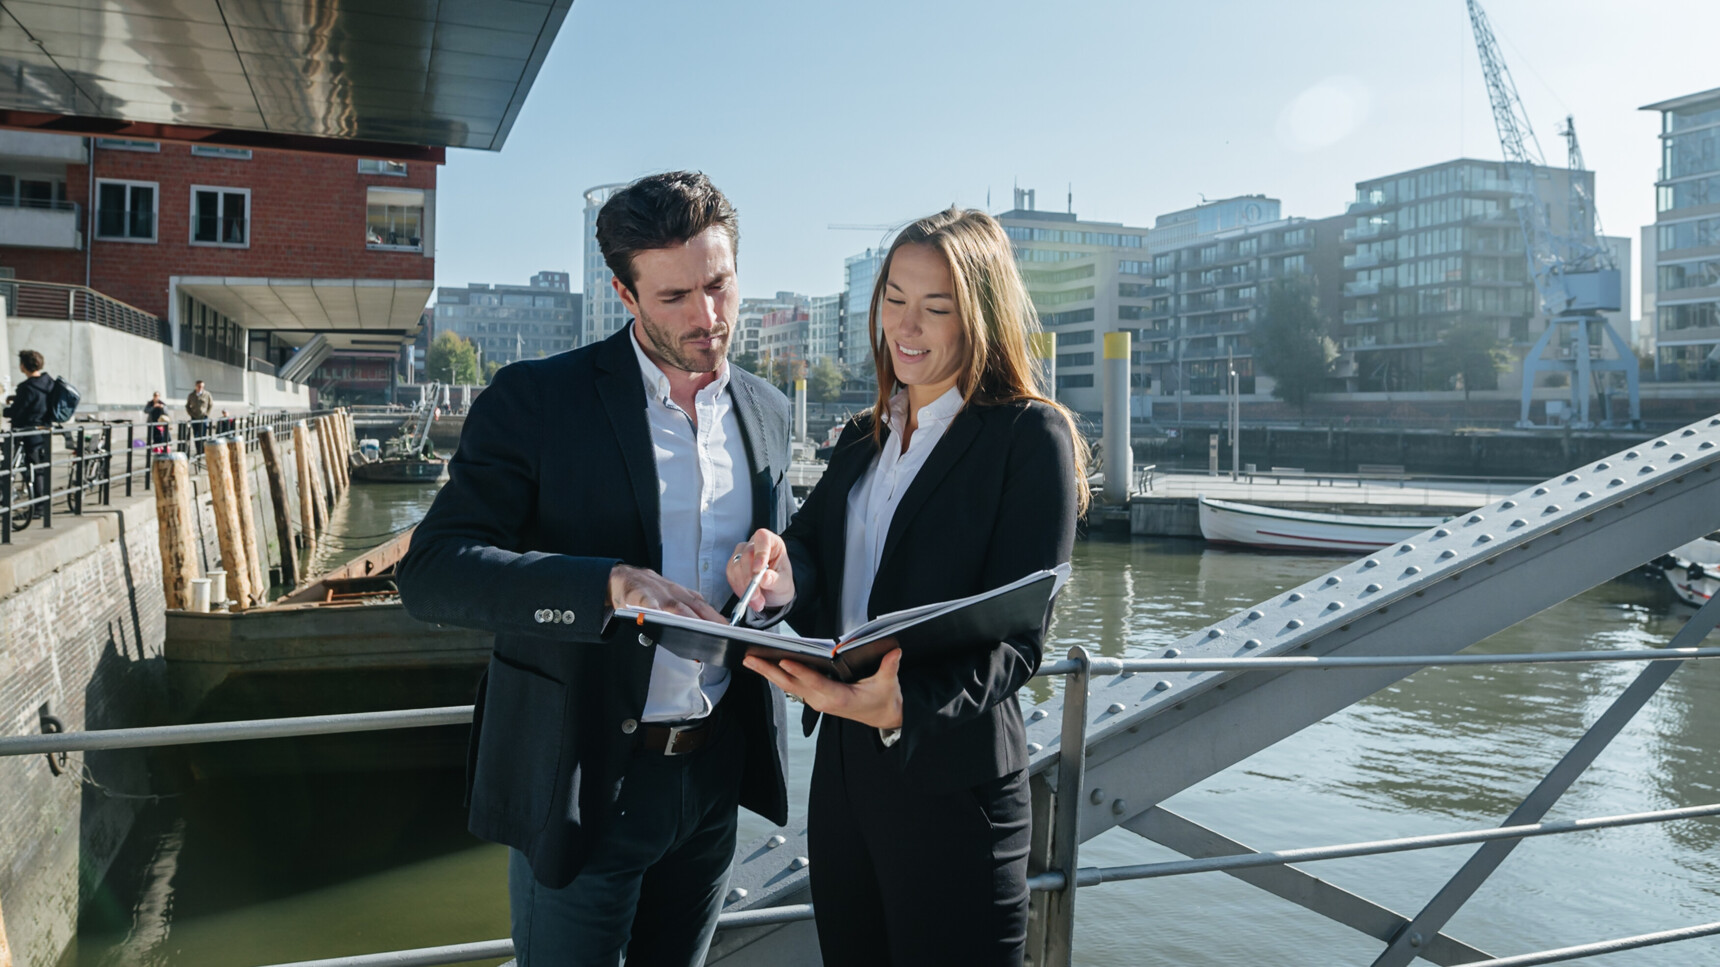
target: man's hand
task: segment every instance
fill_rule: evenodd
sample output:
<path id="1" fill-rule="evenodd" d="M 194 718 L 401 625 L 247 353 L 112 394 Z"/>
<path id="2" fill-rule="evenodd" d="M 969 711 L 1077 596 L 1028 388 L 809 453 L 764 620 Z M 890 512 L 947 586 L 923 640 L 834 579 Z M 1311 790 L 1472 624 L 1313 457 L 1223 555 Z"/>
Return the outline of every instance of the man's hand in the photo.
<path id="1" fill-rule="evenodd" d="M 768 607 L 780 607 L 792 602 L 795 597 L 792 569 L 786 553 L 786 545 L 780 536 L 767 529 L 761 528 L 746 542 L 738 544 L 726 568 L 726 576 L 735 594 L 739 595 L 745 592 L 755 574 L 763 568 L 766 572 L 760 584 L 760 589 L 751 602 L 741 602 L 741 607 L 761 611 Z"/>
<path id="2" fill-rule="evenodd" d="M 791 660 L 775 662 L 752 656 L 745 659 L 745 666 L 774 683 L 786 693 L 797 696 L 817 711 L 882 729 L 901 728 L 903 699 L 898 677 L 901 653 L 899 648 L 892 648 L 883 658 L 877 671 L 871 676 L 851 684 L 836 682 L 805 666 Z"/>
<path id="3" fill-rule="evenodd" d="M 609 579 L 607 605 L 611 610 L 625 606 L 651 608 L 723 623 L 723 617 L 698 594 L 671 581 L 652 570 L 618 563 L 613 568 Z"/>

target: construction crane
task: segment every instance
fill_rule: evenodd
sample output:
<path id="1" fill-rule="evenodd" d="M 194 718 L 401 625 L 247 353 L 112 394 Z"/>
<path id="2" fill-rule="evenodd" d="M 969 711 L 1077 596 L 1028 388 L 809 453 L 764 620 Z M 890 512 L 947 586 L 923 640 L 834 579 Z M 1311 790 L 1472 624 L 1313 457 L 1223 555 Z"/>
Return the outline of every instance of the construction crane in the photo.
<path id="1" fill-rule="evenodd" d="M 1547 326 L 1524 359 L 1519 426 L 1534 426 L 1529 417 L 1536 374 L 1543 372 L 1568 373 L 1575 427 L 1590 427 L 1590 387 L 1596 376 L 1622 371 L 1627 385 L 1630 424 L 1640 425 L 1640 396 L 1636 356 L 1601 313 L 1621 309 L 1620 273 L 1610 250 L 1600 243 L 1598 216 L 1591 197 L 1581 183 L 1582 157 L 1572 118 L 1560 132 L 1566 138 L 1570 193 L 1566 232 L 1554 234 L 1540 194 L 1536 190 L 1537 168 L 1544 167 L 1540 146 L 1479 0 L 1465 0 L 1476 42 L 1527 254 L 1528 272 L 1537 292 L 1537 311 L 1547 319 Z M 1591 333 L 1597 329 L 1616 349 L 1617 358 L 1591 358 Z M 1545 358 L 1546 349 L 1558 337 L 1560 352 L 1553 358 Z M 1606 395 L 1606 422 L 1611 423 L 1611 394 Z"/>

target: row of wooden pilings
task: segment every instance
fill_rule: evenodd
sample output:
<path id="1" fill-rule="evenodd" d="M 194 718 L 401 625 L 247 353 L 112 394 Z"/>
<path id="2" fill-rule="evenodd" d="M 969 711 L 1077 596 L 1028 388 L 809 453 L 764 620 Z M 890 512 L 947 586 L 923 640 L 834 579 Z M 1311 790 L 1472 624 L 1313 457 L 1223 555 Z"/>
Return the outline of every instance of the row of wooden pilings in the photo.
<path id="1" fill-rule="evenodd" d="M 267 603 L 270 584 L 266 537 L 258 526 L 244 437 L 234 435 L 204 440 L 203 453 L 221 565 L 225 578 L 224 595 L 218 575 L 201 575 L 197 521 L 190 464 L 184 454 L 161 454 L 152 466 L 166 607 L 171 610 L 244 610 Z M 255 439 L 263 460 L 280 552 L 281 582 L 290 589 L 299 579 L 317 539 L 329 526 L 331 510 L 350 485 L 349 456 L 354 451 L 355 432 L 350 411 L 341 409 L 292 423 L 291 443 L 295 473 L 289 474 L 282 443 L 268 425 L 257 429 Z M 300 542 L 295 542 L 288 487 L 293 488 Z"/>

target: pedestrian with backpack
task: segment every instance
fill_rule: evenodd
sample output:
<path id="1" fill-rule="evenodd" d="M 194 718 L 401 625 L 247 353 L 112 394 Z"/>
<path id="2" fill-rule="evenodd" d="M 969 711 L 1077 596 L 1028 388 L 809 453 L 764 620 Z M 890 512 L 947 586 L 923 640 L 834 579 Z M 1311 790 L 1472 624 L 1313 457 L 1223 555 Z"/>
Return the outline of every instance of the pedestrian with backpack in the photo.
<path id="1" fill-rule="evenodd" d="M 44 372 L 45 360 L 40 352 L 27 349 L 19 352 L 19 366 L 25 377 L 8 400 L 4 413 L 23 450 L 18 472 L 26 472 L 26 468 L 33 468 L 32 492 L 37 501 L 32 510 L 32 516 L 39 518 L 45 516 L 47 509 L 45 498 L 50 488 L 50 428 L 54 415 L 55 379 Z M 9 460 L 16 451 L 8 445 L 5 453 Z"/>

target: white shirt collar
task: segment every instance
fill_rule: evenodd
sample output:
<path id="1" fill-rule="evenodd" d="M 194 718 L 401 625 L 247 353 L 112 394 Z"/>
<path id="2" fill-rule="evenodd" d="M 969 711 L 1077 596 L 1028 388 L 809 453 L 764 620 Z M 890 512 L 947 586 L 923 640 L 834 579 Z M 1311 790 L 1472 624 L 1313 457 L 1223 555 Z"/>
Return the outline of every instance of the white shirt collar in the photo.
<path id="1" fill-rule="evenodd" d="M 660 366 L 644 351 L 636 328 L 638 324 L 636 320 L 629 326 L 628 341 L 637 358 L 646 389 L 651 395 L 664 404 L 671 403 L 671 382 Z M 716 379 L 698 392 L 699 397 L 710 398 L 726 389 L 730 376 L 729 364 L 725 357 L 719 364 Z"/>
<path id="2" fill-rule="evenodd" d="M 921 429 L 930 424 L 949 423 L 962 408 L 963 400 L 959 387 L 952 387 L 939 397 L 919 409 L 915 425 Z M 884 424 L 894 430 L 901 426 L 907 416 L 909 401 L 909 392 L 905 388 L 899 390 L 890 398 L 888 411 L 884 415 Z"/>

